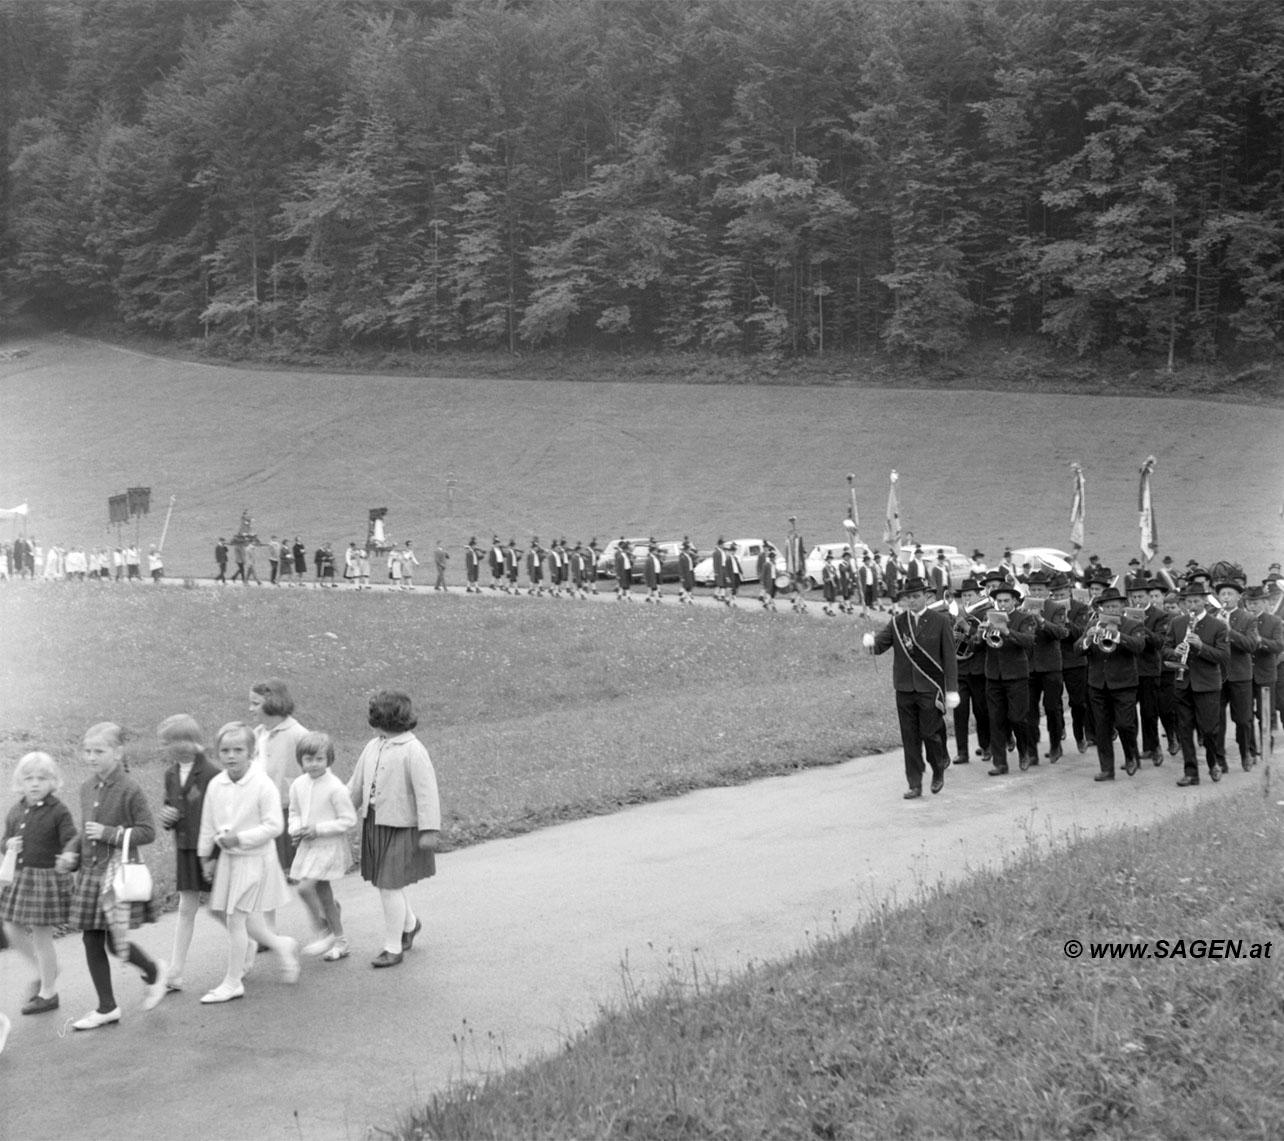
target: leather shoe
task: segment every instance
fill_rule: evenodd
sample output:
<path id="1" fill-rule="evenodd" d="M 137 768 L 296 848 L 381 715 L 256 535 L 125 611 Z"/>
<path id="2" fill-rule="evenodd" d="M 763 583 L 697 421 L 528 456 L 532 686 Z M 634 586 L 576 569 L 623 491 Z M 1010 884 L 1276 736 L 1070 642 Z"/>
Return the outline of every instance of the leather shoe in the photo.
<path id="1" fill-rule="evenodd" d="M 1056 742 L 1052 747 L 1047 755 L 1048 762 L 1055 764 L 1063 755 L 1063 751 L 1060 742 Z"/>
<path id="2" fill-rule="evenodd" d="M 422 929 L 422 920 L 416 917 L 416 922 L 414 928 L 409 931 L 403 931 L 401 938 L 402 949 L 403 953 L 411 949 L 415 939 Z"/>
<path id="3" fill-rule="evenodd" d="M 1220 781 L 1222 774 L 1220 768 L 1214 767 L 1210 773 L 1211 780 L 1215 783 Z"/>
<path id="4" fill-rule="evenodd" d="M 57 994 L 47 997 L 42 997 L 37 992 L 21 1009 L 22 1015 L 32 1015 L 44 1013 L 58 1009 L 61 1003 Z"/>
<path id="5" fill-rule="evenodd" d="M 919 787 L 910 787 L 903 795 L 903 799 L 909 800 L 923 797 L 922 796 L 922 789 Z"/>
<path id="6" fill-rule="evenodd" d="M 996 764 L 992 768 L 988 770 L 987 775 L 991 776 L 1004 775 L 1008 775 L 1009 769 L 1006 764 L 1000 765 Z"/>
<path id="7" fill-rule="evenodd" d="M 1164 761 L 1164 754 L 1162 749 L 1156 749 L 1152 754 L 1151 759 L 1154 766 L 1158 767 L 1162 765 Z"/>
<path id="8" fill-rule="evenodd" d="M 944 769 L 934 772 L 932 780 L 930 784 L 930 789 L 933 794 L 937 794 L 943 789 L 944 781 Z"/>
<path id="9" fill-rule="evenodd" d="M 1136 758 L 1130 757 L 1125 760 L 1124 770 L 1130 777 L 1136 774 L 1139 768 L 1139 764 Z"/>
<path id="10" fill-rule="evenodd" d="M 199 1001 L 203 1004 L 220 1004 L 244 997 L 245 992 L 243 984 L 239 983 L 230 986 L 225 982 L 205 994 Z"/>
<path id="11" fill-rule="evenodd" d="M 1021 771 L 1027 771 L 1031 765 L 1031 759 L 1028 753 L 1022 753 L 1019 758 L 1018 764 Z"/>
<path id="12" fill-rule="evenodd" d="M 119 1006 L 109 1012 L 103 1013 L 96 1010 L 71 1024 L 76 1031 L 89 1030 L 103 1026 L 119 1024 L 121 1016 Z"/>
<path id="13" fill-rule="evenodd" d="M 1183 787 L 1196 786 L 1200 784 L 1200 777 L 1185 775 L 1176 782 L 1178 787 Z"/>
<path id="14" fill-rule="evenodd" d="M 1115 774 L 1112 772 L 1099 772 L 1093 778 L 1095 782 L 1100 782 L 1115 781 Z"/>
<path id="15" fill-rule="evenodd" d="M 954 757 L 952 763 L 955 765 L 969 764 L 970 758 L 964 753 L 960 753 Z"/>
<path id="16" fill-rule="evenodd" d="M 1167 739 L 1167 750 L 1170 755 L 1175 755 L 1179 750 L 1179 742 L 1175 739 L 1171 737 Z"/>
<path id="17" fill-rule="evenodd" d="M 387 968 L 400 964 L 403 960 L 403 952 L 392 953 L 384 950 L 372 961 L 372 966 L 376 968 Z"/>
<path id="18" fill-rule="evenodd" d="M 1079 753 L 1082 754 L 1086 752 L 1087 746 L 1086 738 L 1080 737 L 1076 739 L 1076 746 Z"/>

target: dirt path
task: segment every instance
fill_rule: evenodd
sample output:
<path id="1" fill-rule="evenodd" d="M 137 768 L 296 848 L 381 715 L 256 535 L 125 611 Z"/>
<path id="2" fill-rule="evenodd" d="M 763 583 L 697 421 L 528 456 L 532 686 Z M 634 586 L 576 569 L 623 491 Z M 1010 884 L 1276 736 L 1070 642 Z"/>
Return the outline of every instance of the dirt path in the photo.
<path id="1" fill-rule="evenodd" d="M 451 1082 L 546 1053 L 620 995 L 623 963 L 634 984 L 650 985 L 677 962 L 724 974 L 751 962 L 779 957 L 835 930 L 848 929 L 882 901 L 911 901 L 922 884 L 951 881 L 1029 847 L 1060 843 L 1069 834 L 1151 822 L 1213 798 L 1261 791 L 1261 776 L 1236 771 L 1219 784 L 1178 790 L 1173 762 L 1110 785 L 1092 783 L 1095 759 L 1080 755 L 1009 778 L 988 778 L 980 764 L 950 769 L 943 794 L 905 803 L 901 756 L 889 754 L 738 787 L 710 790 L 444 855 L 438 878 L 411 891 L 425 931 L 401 967 L 375 972 L 368 963 L 379 948 L 380 915 L 374 890 L 351 876 L 338 889 L 355 953 L 339 964 L 308 962 L 298 986 L 283 985 L 270 961 L 256 967 L 243 1001 L 202 1007 L 198 996 L 222 977 L 222 931 L 202 916 L 187 972 L 188 990 L 144 1014 L 137 973 L 119 968 L 120 1026 L 76 1034 L 67 1025 L 94 1003 L 77 940 L 60 942 L 62 1010 L 32 1019 L 17 1016 L 27 979 L 13 954 L 0 956 L 0 1008 L 14 1015 L 14 1029 L 0 1064 L 0 1138 L 27 1141 L 84 1136 L 103 1141 L 151 1138 L 358 1139 Z M 139 936 L 149 950 L 164 956 L 172 933 L 172 915 Z M 279 915 L 282 931 L 305 936 L 302 910 L 295 904 Z M 1059 959 L 1064 938 L 1091 939 L 1095 932 L 1066 930 L 1050 938 L 1046 953 Z"/>

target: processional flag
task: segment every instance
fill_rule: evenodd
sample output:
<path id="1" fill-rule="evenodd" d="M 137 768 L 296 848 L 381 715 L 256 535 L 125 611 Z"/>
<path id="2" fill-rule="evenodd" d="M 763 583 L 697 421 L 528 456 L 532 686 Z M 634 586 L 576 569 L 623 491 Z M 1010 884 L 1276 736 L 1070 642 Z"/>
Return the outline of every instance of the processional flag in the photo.
<path id="1" fill-rule="evenodd" d="M 1073 474 L 1073 489 L 1070 513 L 1070 541 L 1075 548 L 1081 548 L 1084 543 L 1084 528 L 1086 501 L 1086 488 L 1082 466 L 1076 461 L 1070 464 Z"/>
<path id="2" fill-rule="evenodd" d="M 848 516 L 843 521 L 844 528 L 848 535 L 849 544 L 855 554 L 857 547 L 860 543 L 859 520 L 856 494 L 854 486 L 855 473 L 846 476 L 850 491 L 850 507 Z"/>
<path id="3" fill-rule="evenodd" d="M 898 473 L 893 469 L 890 474 L 890 483 L 883 540 L 895 548 L 899 548 L 902 530 L 901 519 L 897 490 L 897 485 L 899 478 Z"/>
<path id="4" fill-rule="evenodd" d="M 1140 470 L 1139 503 L 1140 548 L 1148 563 L 1158 553 L 1158 537 L 1157 522 L 1153 505 L 1151 483 L 1151 476 L 1157 462 L 1155 457 L 1152 455 L 1147 457 Z"/>

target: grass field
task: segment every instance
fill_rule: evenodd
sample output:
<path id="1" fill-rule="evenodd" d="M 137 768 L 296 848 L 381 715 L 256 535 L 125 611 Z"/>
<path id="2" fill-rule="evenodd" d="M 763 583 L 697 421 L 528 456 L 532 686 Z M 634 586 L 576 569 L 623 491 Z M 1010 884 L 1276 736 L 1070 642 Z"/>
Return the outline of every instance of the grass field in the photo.
<path id="1" fill-rule="evenodd" d="M 952 890 L 923 890 L 918 900 L 784 963 L 756 967 L 733 982 L 706 977 L 697 963 L 676 964 L 668 987 L 647 997 L 627 993 L 610 1013 L 552 1058 L 504 1075 L 476 1071 L 474 1081 L 436 1099 L 411 1117 L 399 1136 L 407 1139 L 720 1138 L 1276 1138 L 1284 1134 L 1284 1093 L 1276 1075 L 1283 1044 L 1284 873 L 1279 858 L 1281 808 L 1248 792 L 1145 831 L 1126 830 L 1045 854 L 1033 849 L 1005 869 L 982 873 Z M 1131 943 L 1186 940 L 1186 954 L 1140 960 L 1069 959 L 1062 950 L 1069 939 Z M 1269 949 L 1270 958 L 1198 958 L 1192 941 L 1230 938 Z"/>
<path id="2" fill-rule="evenodd" d="M 1120 569 L 1137 549 L 1136 472 L 1149 452 L 1159 457 L 1154 486 L 1162 549 L 1180 560 L 1234 557 L 1258 579 L 1280 551 L 1284 413 L 1279 408 L 1193 401 L 865 387 L 837 382 L 815 387 L 439 379 L 253 371 L 162 359 L 63 337 L 22 341 L 29 355 L 0 362 L 0 393 L 11 440 L 0 452 L 0 506 L 30 502 L 29 530 L 46 542 L 106 542 L 107 497 L 132 485 L 151 486 L 153 509 L 140 528 L 143 543 L 159 538 L 170 495 L 177 499 L 166 548 L 167 569 L 177 575 L 211 574 L 213 539 L 231 532 L 247 507 L 261 536 L 299 534 L 308 545 L 364 538 L 367 508 L 387 505 L 390 534 L 429 549 L 441 538 L 453 552 L 455 581 L 467 537 L 604 539 L 622 533 L 689 534 L 704 547 L 721 533 L 782 538 L 793 513 L 809 543 L 843 538 L 848 472 L 855 473 L 866 538 L 880 539 L 890 469 L 899 470 L 903 522 L 921 539 L 983 549 L 995 562 L 1004 544 L 1068 546 L 1069 462 L 1083 463 L 1088 483 L 1087 550 Z M 456 480 L 448 518 L 447 480 Z"/>
<path id="3" fill-rule="evenodd" d="M 860 622 L 827 623 L 791 615 L 462 596 L 14 582 L 0 591 L 0 625 L 8 652 L 0 654 L 0 785 L 7 793 L 12 763 L 28 749 L 46 748 L 65 762 L 69 797 L 85 773 L 75 755 L 85 727 L 106 718 L 127 728 L 131 767 L 157 805 L 163 767 L 155 758 L 155 727 L 169 713 L 190 712 L 208 732 L 247 713 L 249 685 L 268 675 L 288 679 L 302 724 L 331 733 L 338 746 L 337 773 L 346 778 L 370 732 L 365 719 L 369 693 L 387 685 L 411 692 L 442 790 L 446 844 L 454 846 L 702 787 L 823 764 L 896 746 L 898 740 L 886 677 L 859 649 Z M 165 836 L 149 860 L 165 888 L 173 873 Z"/>

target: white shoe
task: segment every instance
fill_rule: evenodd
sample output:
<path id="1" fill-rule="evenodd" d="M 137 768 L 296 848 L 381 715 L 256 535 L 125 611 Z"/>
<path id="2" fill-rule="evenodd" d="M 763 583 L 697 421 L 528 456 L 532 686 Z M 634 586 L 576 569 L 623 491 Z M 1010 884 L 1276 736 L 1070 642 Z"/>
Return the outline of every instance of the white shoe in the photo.
<path id="1" fill-rule="evenodd" d="M 336 937 L 330 932 L 320 938 L 304 946 L 302 950 L 303 955 L 311 957 L 322 956 L 336 944 Z"/>
<path id="2" fill-rule="evenodd" d="M 78 1020 L 72 1023 L 73 1029 L 80 1031 L 92 1029 L 111 1024 L 118 1024 L 120 1020 L 120 1010 L 117 1006 L 111 1012 L 101 1013 L 95 1010 Z"/>
<path id="3" fill-rule="evenodd" d="M 214 1004 L 225 1003 L 243 997 L 245 992 L 243 984 L 239 983 L 230 986 L 225 981 L 199 999 L 202 1004 Z"/>
<path id="4" fill-rule="evenodd" d="M 301 970 L 298 954 L 298 944 L 296 940 L 286 937 L 283 941 L 287 946 L 280 952 L 282 961 L 282 980 L 288 984 L 296 984 L 300 976 Z"/>
<path id="5" fill-rule="evenodd" d="M 163 960 L 158 960 L 155 965 L 156 969 L 155 979 L 151 984 L 147 984 L 142 1006 L 145 1011 L 149 1011 L 155 1008 L 165 996 L 168 990 L 166 981 L 167 965 Z"/>
<path id="6" fill-rule="evenodd" d="M 332 947 L 322 956 L 323 960 L 332 962 L 342 960 L 350 955 L 350 950 L 347 939 L 337 939 Z"/>
<path id="7" fill-rule="evenodd" d="M 0 1013 L 0 1054 L 4 1049 L 11 1026 L 11 1020 L 6 1016 Z"/>

